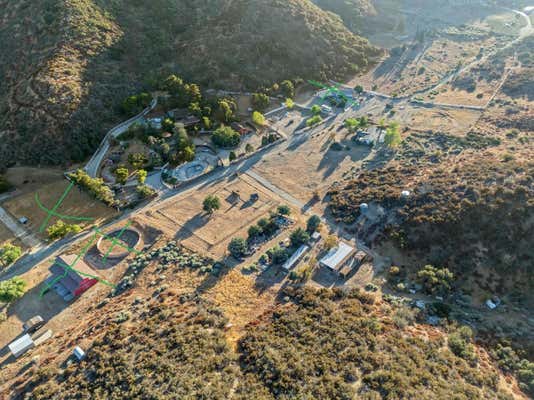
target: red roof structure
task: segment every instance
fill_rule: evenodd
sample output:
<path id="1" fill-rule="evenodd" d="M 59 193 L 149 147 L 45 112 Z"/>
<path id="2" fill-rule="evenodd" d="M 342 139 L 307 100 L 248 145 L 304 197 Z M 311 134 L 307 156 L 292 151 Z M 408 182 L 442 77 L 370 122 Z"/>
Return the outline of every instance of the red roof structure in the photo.
<path id="1" fill-rule="evenodd" d="M 96 275 L 95 271 L 88 266 L 83 260 L 79 260 L 72 266 L 78 256 L 73 255 L 61 256 L 57 257 L 54 263 L 49 269 L 52 274 L 46 281 L 54 282 L 53 286 L 57 293 L 66 300 L 69 300 L 82 294 L 97 283 L 97 279 L 84 275 Z"/>

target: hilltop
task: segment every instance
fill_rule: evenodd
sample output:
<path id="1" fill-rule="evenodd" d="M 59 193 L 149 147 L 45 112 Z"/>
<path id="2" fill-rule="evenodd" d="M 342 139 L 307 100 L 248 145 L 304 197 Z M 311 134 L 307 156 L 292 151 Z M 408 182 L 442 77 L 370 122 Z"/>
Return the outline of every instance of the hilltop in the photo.
<path id="1" fill-rule="evenodd" d="M 2 138 L 0 170 L 15 163 L 34 164 L 55 164 L 83 160 L 95 149 L 107 128 L 119 121 L 117 110 L 123 99 L 141 89 L 153 89 L 154 82 L 164 74 L 175 73 L 208 87 L 253 89 L 287 79 L 307 78 L 324 79 L 328 78 L 339 79 L 366 68 L 370 58 L 378 54 L 377 50 L 347 29 L 340 18 L 319 8 L 306 0 L 231 1 L 227 0 L 208 1 L 158 0 L 149 3 L 118 1 L 80 0 L 31 2 L 27 0 L 13 1 L 0 0 L 2 30 L 0 36 L 5 51 L 0 55 L 0 76 L 6 77 L 0 83 L 0 134 Z"/>

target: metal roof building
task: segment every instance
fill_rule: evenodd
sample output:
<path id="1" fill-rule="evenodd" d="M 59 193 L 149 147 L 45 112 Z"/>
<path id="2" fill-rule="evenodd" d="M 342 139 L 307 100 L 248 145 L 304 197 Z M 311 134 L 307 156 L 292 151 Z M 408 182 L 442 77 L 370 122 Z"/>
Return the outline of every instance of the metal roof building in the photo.
<path id="1" fill-rule="evenodd" d="M 23 354 L 27 351 L 35 346 L 33 341 L 29 334 L 26 334 L 21 337 L 8 345 L 9 349 L 13 355 L 13 356 L 17 358 Z"/>
<path id="2" fill-rule="evenodd" d="M 54 282 L 53 287 L 58 294 L 63 297 L 65 301 L 69 301 L 75 297 L 80 295 L 92 286 L 97 283 L 97 280 L 83 275 L 96 275 L 96 273 L 81 259 L 76 262 L 71 269 L 67 267 L 76 261 L 77 256 L 73 255 L 64 255 L 57 257 L 54 264 L 49 269 L 52 275 L 47 279 L 47 283 Z"/>
<path id="3" fill-rule="evenodd" d="M 297 250 L 283 265 L 282 267 L 287 271 L 288 271 L 294 267 L 302 257 L 310 248 L 306 245 L 301 245 Z"/>
<path id="4" fill-rule="evenodd" d="M 345 243 L 340 241 L 338 246 L 332 249 L 320 260 L 320 264 L 334 271 L 338 271 L 352 256 L 356 250 L 355 248 Z"/>

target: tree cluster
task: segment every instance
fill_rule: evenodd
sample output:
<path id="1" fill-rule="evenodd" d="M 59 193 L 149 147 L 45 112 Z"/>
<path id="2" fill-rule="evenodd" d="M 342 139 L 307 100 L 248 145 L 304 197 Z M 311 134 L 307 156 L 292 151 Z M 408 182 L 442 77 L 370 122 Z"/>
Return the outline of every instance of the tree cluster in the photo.
<path id="1" fill-rule="evenodd" d="M 22 297 L 24 294 L 27 286 L 25 281 L 18 277 L 14 277 L 14 278 L 0 282 L 0 302 L 10 303 Z"/>
<path id="2" fill-rule="evenodd" d="M 48 237 L 52 240 L 57 240 L 71 234 L 76 234 L 82 231 L 80 226 L 76 224 L 68 224 L 61 220 L 59 220 L 47 228 L 47 233 Z"/>
<path id="3" fill-rule="evenodd" d="M 78 169 L 76 172 L 69 174 L 69 178 L 78 185 L 86 189 L 97 199 L 101 201 L 110 206 L 117 204 L 113 194 L 113 193 L 109 187 L 105 185 L 103 179 L 99 178 L 91 178 L 83 169 Z"/>
<path id="4" fill-rule="evenodd" d="M 0 247 L 0 266 L 4 267 L 8 266 L 16 261 L 22 254 L 22 248 L 18 246 L 14 245 L 10 243 L 7 243 Z"/>
<path id="5" fill-rule="evenodd" d="M 241 137 L 239 133 L 235 131 L 229 126 L 222 125 L 212 133 L 212 141 L 215 146 L 225 148 L 230 148 L 238 146 L 241 140 Z"/>

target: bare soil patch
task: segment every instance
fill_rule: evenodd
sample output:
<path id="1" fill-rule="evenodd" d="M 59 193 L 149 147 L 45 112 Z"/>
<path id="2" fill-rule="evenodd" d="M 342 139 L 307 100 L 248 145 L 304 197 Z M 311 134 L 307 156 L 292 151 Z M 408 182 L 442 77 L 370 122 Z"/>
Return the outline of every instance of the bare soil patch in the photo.
<path id="1" fill-rule="evenodd" d="M 307 133 L 293 137 L 281 146 L 277 152 L 269 154 L 256 165 L 253 170 L 283 190 L 305 203 L 309 202 L 313 198 L 315 190 L 321 193 L 326 192 L 331 183 L 342 178 L 344 173 L 360 165 L 371 153 L 370 148 L 353 143 L 345 130 L 339 131 L 332 127 L 322 127 L 312 133 Z M 332 149 L 331 133 L 335 135 L 335 140 L 339 142 L 342 147 L 339 151 Z"/>
<path id="2" fill-rule="evenodd" d="M 136 219 L 141 223 L 156 227 L 164 232 L 168 237 L 172 237 L 182 242 L 184 246 L 194 251 L 216 258 L 222 257 L 225 253 L 228 242 L 235 236 L 246 237 L 248 227 L 261 218 L 266 216 L 283 202 L 259 185 L 255 186 L 240 177 L 234 177 L 227 180 L 213 185 L 209 185 L 183 198 L 179 198 L 159 208 L 141 214 Z M 221 209 L 211 216 L 206 215 L 202 209 L 202 203 L 205 197 L 210 194 L 218 196 L 221 202 Z M 254 194 L 258 194 L 259 198 L 255 201 L 250 197 Z M 240 200 L 235 201 L 235 193 L 239 193 Z"/>
<path id="3" fill-rule="evenodd" d="M 40 227 L 46 217 L 46 212 L 40 209 L 35 199 L 35 194 L 37 193 L 42 204 L 48 209 L 52 209 L 62 195 L 70 183 L 65 179 L 61 179 L 35 188 L 34 190 L 23 193 L 6 201 L 3 206 L 17 219 L 25 215 L 29 220 L 26 226 L 34 232 L 38 233 Z M 75 221 L 66 219 L 64 222 L 69 223 L 76 223 L 82 226 L 86 226 L 90 224 L 97 224 L 102 222 L 117 215 L 117 211 L 107 206 L 93 198 L 90 195 L 74 186 L 56 212 L 60 214 L 71 216 L 93 218 L 93 221 Z M 49 220 L 49 225 L 54 224 L 59 218 L 53 217 Z M 41 235 L 47 235 L 44 231 Z"/>

